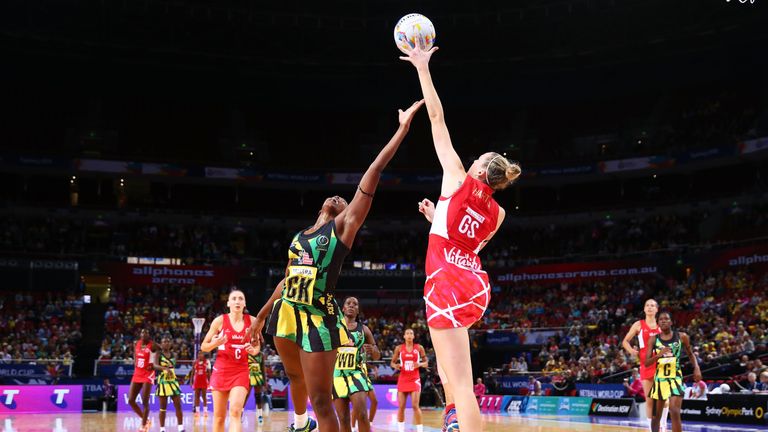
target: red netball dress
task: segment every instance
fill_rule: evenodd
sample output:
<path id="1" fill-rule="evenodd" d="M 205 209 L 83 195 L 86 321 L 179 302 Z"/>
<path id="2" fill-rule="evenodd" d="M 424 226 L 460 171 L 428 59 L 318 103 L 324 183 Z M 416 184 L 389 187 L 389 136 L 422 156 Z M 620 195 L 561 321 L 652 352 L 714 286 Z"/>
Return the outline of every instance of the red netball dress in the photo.
<path id="1" fill-rule="evenodd" d="M 154 384 L 155 372 L 151 362 L 152 348 L 152 341 L 145 345 L 143 345 L 141 340 L 136 342 L 134 354 L 135 359 L 134 368 L 134 373 L 131 382 L 136 383 L 145 383 Z"/>
<path id="2" fill-rule="evenodd" d="M 499 206 L 492 197 L 493 189 L 468 175 L 462 185 L 449 197 L 441 197 L 436 205 L 430 232 L 425 268 L 427 276 L 424 288 L 426 311 L 429 326 L 435 328 L 454 328 L 470 326 L 482 317 L 490 300 L 490 286 L 488 276 L 483 270 L 477 253 L 482 243 L 496 228 L 499 215 Z"/>
<path id="3" fill-rule="evenodd" d="M 650 337 L 660 334 L 660 330 L 657 324 L 656 328 L 651 329 L 646 322 L 645 319 L 640 320 L 641 325 L 641 329 L 638 334 L 640 370 L 641 380 L 653 380 L 656 369 L 655 363 L 650 366 L 645 366 L 646 352 L 648 347 L 647 346 Z"/>
<path id="4" fill-rule="evenodd" d="M 195 362 L 194 369 L 193 389 L 208 389 L 208 360 L 204 360 Z"/>
<path id="5" fill-rule="evenodd" d="M 408 393 L 416 391 L 421 391 L 421 385 L 418 365 L 423 361 L 420 356 L 419 348 L 419 344 L 414 344 L 411 350 L 407 350 L 406 345 L 402 344 L 400 347 L 400 363 L 401 367 L 397 385 L 398 392 Z"/>
<path id="6" fill-rule="evenodd" d="M 238 332 L 233 329 L 228 314 L 224 314 L 223 317 L 222 331 L 227 338 L 227 342 L 218 347 L 217 355 L 215 360 L 211 377 L 211 389 L 218 391 L 228 391 L 235 387 L 242 387 L 248 389 L 250 385 L 248 363 L 248 356 L 246 350 L 250 343 L 250 336 L 248 332 L 251 322 L 250 315 L 243 315 L 244 324 L 242 330 Z"/>

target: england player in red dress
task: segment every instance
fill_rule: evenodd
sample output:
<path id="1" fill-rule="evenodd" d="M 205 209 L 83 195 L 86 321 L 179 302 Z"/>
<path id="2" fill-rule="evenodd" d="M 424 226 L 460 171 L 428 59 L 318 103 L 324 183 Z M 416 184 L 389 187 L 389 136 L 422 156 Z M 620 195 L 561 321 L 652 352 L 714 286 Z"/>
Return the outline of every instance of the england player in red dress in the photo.
<path id="1" fill-rule="evenodd" d="M 214 415 L 213 432 L 224 432 L 227 408 L 229 402 L 229 432 L 242 432 L 241 418 L 245 401 L 250 387 L 248 360 L 248 354 L 256 355 L 259 351 L 259 347 L 251 344 L 251 325 L 255 318 L 250 315 L 243 313 L 246 305 L 244 292 L 236 289 L 229 293 L 228 303 L 229 313 L 215 318 L 201 345 L 201 351 L 209 352 L 216 348 L 217 352 L 210 383 L 213 395 L 213 409 Z"/>
<path id="2" fill-rule="evenodd" d="M 492 152 L 484 153 L 466 170 L 454 148 L 446 125 L 442 106 L 432 81 L 429 69 L 429 61 L 436 48 L 426 51 L 417 46 L 400 59 L 413 63 L 417 71 L 431 124 L 435 149 L 443 171 L 440 201 L 434 206 L 428 199 L 419 203 L 419 208 L 432 223 L 427 254 L 424 296 L 430 334 L 437 358 L 438 368 L 449 405 L 446 411 L 446 420 L 452 416 L 450 401 L 452 395 L 458 416 L 457 425 L 464 431 L 482 431 L 482 422 L 478 405 L 474 396 L 468 328 L 481 318 L 490 300 L 490 286 L 488 276 L 482 268 L 478 254 L 499 228 L 506 214 L 493 198 L 494 192 L 504 189 L 520 176 L 521 170 L 518 164 L 510 162 L 502 155 Z M 455 424 L 446 429 L 456 430 Z"/>
<path id="3" fill-rule="evenodd" d="M 150 332 L 145 328 L 140 331 L 140 338 L 136 343 L 134 349 L 134 373 L 130 384 L 128 401 L 135 413 L 141 417 L 142 421 L 142 425 L 140 431 L 146 431 L 149 427 L 149 396 L 155 377 L 155 373 L 153 365 L 154 355 L 158 350 L 158 347 L 152 342 Z M 143 405 L 143 409 L 139 407 L 136 399 L 139 394 L 141 391 L 141 400 Z"/>
<path id="4" fill-rule="evenodd" d="M 419 369 L 429 367 L 424 348 L 420 345 L 414 343 L 414 339 L 415 335 L 413 329 L 406 329 L 404 333 L 404 343 L 395 348 L 390 365 L 395 369 L 400 371 L 397 384 L 398 395 L 398 412 L 397 416 L 398 428 L 398 432 L 404 432 L 405 428 L 404 417 L 407 398 L 410 394 L 415 423 L 418 432 L 422 432 L 423 428 L 422 421 L 422 414 L 420 406 L 421 383 Z"/>

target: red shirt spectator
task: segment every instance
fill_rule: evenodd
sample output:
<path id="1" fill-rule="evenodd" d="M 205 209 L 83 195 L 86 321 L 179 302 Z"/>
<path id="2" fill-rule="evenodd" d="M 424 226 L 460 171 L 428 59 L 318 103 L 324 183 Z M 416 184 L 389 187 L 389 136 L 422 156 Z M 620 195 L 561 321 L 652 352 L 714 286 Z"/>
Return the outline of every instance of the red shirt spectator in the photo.
<path id="1" fill-rule="evenodd" d="M 477 384 L 473 386 L 475 396 L 479 398 L 480 397 L 486 394 L 486 387 L 483 383 L 481 378 L 477 378 Z"/>

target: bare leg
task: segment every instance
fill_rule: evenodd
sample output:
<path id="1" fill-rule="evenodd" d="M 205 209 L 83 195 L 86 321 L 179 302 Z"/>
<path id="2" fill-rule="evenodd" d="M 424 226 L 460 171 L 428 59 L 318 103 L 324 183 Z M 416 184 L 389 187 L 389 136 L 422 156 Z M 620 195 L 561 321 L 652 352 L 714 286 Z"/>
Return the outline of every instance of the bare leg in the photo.
<path id="1" fill-rule="evenodd" d="M 307 390 L 311 399 L 314 412 L 317 416 L 318 428 L 324 432 L 338 432 L 339 424 L 332 403 L 333 373 L 337 354 L 337 350 L 322 352 L 308 353 L 300 349 L 299 354 L 301 361 L 301 366 L 305 373 L 305 381 Z"/>
<path id="2" fill-rule="evenodd" d="M 224 432 L 225 423 L 227 412 L 227 405 L 230 392 L 224 392 L 213 390 L 213 432 Z"/>
<path id="3" fill-rule="evenodd" d="M 136 400 L 142 387 L 142 383 L 131 382 L 129 390 L 129 397 L 128 395 L 129 404 L 135 413 L 143 420 L 143 412 L 140 408 Z"/>
<path id="4" fill-rule="evenodd" d="M 367 407 L 367 393 L 363 392 L 358 392 L 351 395 L 350 399 L 352 403 L 352 418 L 357 420 L 358 428 L 359 432 L 369 432 L 371 428 L 368 416 Z"/>
<path id="5" fill-rule="evenodd" d="M 469 431 L 483 431 L 482 420 L 477 402 L 473 392 L 472 371 L 468 332 L 467 328 L 437 329 L 430 327 L 430 333 L 437 358 L 450 384 L 455 402 L 460 430 Z"/>
<path id="6" fill-rule="evenodd" d="M 159 418 L 159 424 L 161 428 L 166 426 L 165 425 L 166 415 L 168 399 L 167 397 L 160 397 L 159 400 L 160 407 Z"/>
<path id="7" fill-rule="evenodd" d="M 337 415 L 339 422 L 339 428 L 340 432 L 351 432 L 351 419 L 349 405 L 349 398 L 339 398 L 333 400 L 333 402 Z"/>
<path id="8" fill-rule="evenodd" d="M 290 391 L 295 413 L 300 415 L 307 412 L 307 403 L 308 395 L 299 353 L 300 349 L 295 343 L 285 338 L 275 337 L 274 340 L 275 346 L 282 361 L 289 380 Z"/>
<path id="9" fill-rule="evenodd" d="M 677 396 L 669 398 L 669 415 L 671 419 L 672 425 L 672 432 L 682 432 L 681 407 L 683 399 L 684 398 Z"/>
<path id="10" fill-rule="evenodd" d="M 420 407 L 420 391 L 415 391 L 411 393 L 411 399 L 413 407 L 412 407 L 414 415 L 414 425 L 422 425 L 422 411 Z"/>
<path id="11" fill-rule="evenodd" d="M 245 400 L 248 395 L 248 389 L 244 387 L 233 387 L 229 393 L 229 425 L 228 432 L 242 432 L 242 417 Z"/>
<path id="12" fill-rule="evenodd" d="M 407 395 L 406 393 L 400 392 L 399 393 L 399 390 L 397 394 L 398 404 L 397 421 L 401 423 L 404 422 L 404 417 Z"/>
<path id="13" fill-rule="evenodd" d="M 374 390 L 372 390 L 367 393 L 367 395 L 371 402 L 370 406 L 369 415 L 369 423 L 373 423 L 377 409 L 378 403 L 378 401 Z"/>
<path id="14" fill-rule="evenodd" d="M 180 396 L 173 396 L 172 399 L 174 405 L 177 421 L 178 426 L 183 426 L 183 418 L 182 407 L 181 403 Z"/>

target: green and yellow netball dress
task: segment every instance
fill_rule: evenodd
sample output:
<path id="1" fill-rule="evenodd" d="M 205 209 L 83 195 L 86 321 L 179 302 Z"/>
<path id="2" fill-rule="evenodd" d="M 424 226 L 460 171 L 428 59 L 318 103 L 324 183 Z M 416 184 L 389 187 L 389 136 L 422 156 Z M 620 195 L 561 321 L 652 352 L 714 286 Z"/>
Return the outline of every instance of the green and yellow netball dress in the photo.
<path id="1" fill-rule="evenodd" d="M 661 339 L 661 334 L 657 335 L 652 354 L 656 355 L 663 347 L 667 347 L 671 348 L 671 353 L 657 360 L 656 369 L 653 386 L 650 392 L 649 397 L 656 400 L 666 400 L 673 396 L 678 396 L 683 397 L 684 391 L 680 361 L 682 346 L 678 332 L 674 331 L 671 339 L 667 341 Z"/>
<path id="2" fill-rule="evenodd" d="M 294 341 L 306 352 L 316 352 L 331 351 L 343 345 L 348 345 L 350 338 L 340 309 L 334 297 L 334 293 L 343 261 L 350 249 L 337 238 L 335 231 L 335 220 L 331 220 L 311 234 L 307 234 L 303 231 L 294 236 L 289 249 L 289 262 L 281 298 L 275 301 L 270 317 L 267 332 L 273 336 L 285 338 Z"/>
<path id="3" fill-rule="evenodd" d="M 159 355 L 159 359 L 158 366 L 170 368 L 170 371 L 162 371 L 158 376 L 157 381 L 156 396 L 161 397 L 169 397 L 176 396 L 181 394 L 177 377 L 174 371 L 176 359 L 167 357 L 161 352 Z"/>
<path id="4" fill-rule="evenodd" d="M 263 360 L 263 356 L 261 352 L 257 353 L 259 354 L 253 355 L 249 354 L 248 359 L 250 382 L 250 386 L 263 386 L 265 382 L 264 372 L 262 368 Z"/>
<path id="5" fill-rule="evenodd" d="M 333 399 L 348 398 L 353 394 L 359 392 L 368 392 L 372 388 L 364 371 L 365 353 L 362 346 L 365 342 L 365 336 L 362 324 L 358 323 L 358 327 L 354 331 L 350 331 L 354 345 L 350 346 L 343 346 L 338 348 L 337 357 L 334 372 Z"/>

